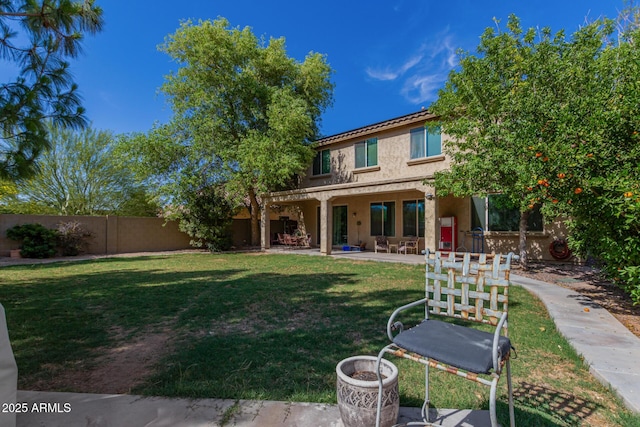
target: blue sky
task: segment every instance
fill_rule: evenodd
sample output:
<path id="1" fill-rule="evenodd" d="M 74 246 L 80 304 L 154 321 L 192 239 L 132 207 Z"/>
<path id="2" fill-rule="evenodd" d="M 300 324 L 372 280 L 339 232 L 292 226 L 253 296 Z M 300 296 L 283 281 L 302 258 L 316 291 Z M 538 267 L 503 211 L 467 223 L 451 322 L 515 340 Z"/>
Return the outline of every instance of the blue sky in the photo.
<path id="1" fill-rule="evenodd" d="M 520 17 L 523 27 L 550 27 L 554 32 L 563 28 L 569 35 L 586 22 L 605 16 L 614 18 L 624 6 L 622 0 L 497 0 L 490 1 L 454 0 L 443 1 L 422 0 L 317 1 L 184 0 L 179 2 L 164 0 L 97 0 L 103 9 L 106 25 L 104 31 L 85 40 L 83 55 L 73 63 L 72 71 L 79 86 L 89 118 L 97 129 L 110 130 L 116 133 L 145 132 L 156 122 L 167 122 L 171 116 L 171 110 L 158 90 L 167 74 L 177 66 L 169 57 L 156 49 L 168 35 L 174 33 L 181 21 L 189 18 L 195 21 L 226 17 L 234 27 L 251 27 L 257 36 L 285 37 L 288 55 L 302 61 L 309 51 L 324 53 L 334 72 L 334 104 L 322 116 L 321 131 L 326 136 L 417 111 L 433 102 L 451 69 L 456 66 L 456 48 L 474 51 L 485 28 L 494 26 L 493 17 L 500 19 L 503 29 L 511 12 Z"/>

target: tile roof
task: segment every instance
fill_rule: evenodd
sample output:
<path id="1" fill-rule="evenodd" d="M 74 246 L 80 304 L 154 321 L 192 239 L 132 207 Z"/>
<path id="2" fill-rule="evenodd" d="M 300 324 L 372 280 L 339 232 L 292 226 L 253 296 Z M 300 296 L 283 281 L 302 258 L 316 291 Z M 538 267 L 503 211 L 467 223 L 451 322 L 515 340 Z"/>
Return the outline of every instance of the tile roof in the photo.
<path id="1" fill-rule="evenodd" d="M 372 124 L 337 134 L 319 139 L 315 142 L 319 146 L 324 146 L 380 131 L 387 130 L 413 123 L 435 118 L 436 116 L 425 109 L 420 111 L 395 118 Z"/>

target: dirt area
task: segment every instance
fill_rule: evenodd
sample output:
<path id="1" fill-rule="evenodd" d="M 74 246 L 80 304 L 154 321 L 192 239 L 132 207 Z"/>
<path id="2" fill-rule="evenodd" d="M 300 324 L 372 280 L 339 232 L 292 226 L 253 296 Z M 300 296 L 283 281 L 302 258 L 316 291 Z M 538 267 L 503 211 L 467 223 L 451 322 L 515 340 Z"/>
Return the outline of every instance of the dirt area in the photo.
<path id="1" fill-rule="evenodd" d="M 80 362 L 77 366 L 63 366 L 53 365 L 43 367 L 49 370 L 49 377 L 30 385 L 29 389 L 47 391 L 70 391 L 84 393 L 113 394 L 127 394 L 136 386 L 142 383 L 147 377 L 153 373 L 153 367 L 173 346 L 171 327 L 167 325 L 159 330 L 143 333 L 128 339 L 125 331 L 115 329 L 111 331 L 114 337 L 119 343 L 116 347 L 108 348 L 100 348 L 95 353 L 100 355 L 90 362 L 90 366 L 86 366 L 84 362 Z"/>
<path id="2" fill-rule="evenodd" d="M 571 289 L 589 298 L 595 303 L 605 308 L 634 334 L 640 338 L 640 305 L 634 306 L 631 298 L 618 287 L 603 279 L 597 268 L 582 265 L 550 264 L 532 264 L 529 270 L 525 271 L 519 268 L 514 269 L 514 273 L 520 275 L 554 284 Z"/>

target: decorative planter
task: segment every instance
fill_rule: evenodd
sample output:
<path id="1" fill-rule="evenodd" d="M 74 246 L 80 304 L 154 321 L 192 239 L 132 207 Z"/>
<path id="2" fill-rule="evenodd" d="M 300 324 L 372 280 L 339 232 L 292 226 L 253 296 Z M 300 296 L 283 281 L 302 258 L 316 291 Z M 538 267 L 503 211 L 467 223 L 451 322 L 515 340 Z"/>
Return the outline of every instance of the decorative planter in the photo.
<path id="1" fill-rule="evenodd" d="M 370 356 L 355 356 L 343 360 L 336 366 L 337 378 L 337 399 L 341 418 L 345 427 L 371 427 L 376 425 L 376 418 L 379 383 L 375 375 L 376 357 Z M 388 360 L 382 359 L 380 367 L 380 371 L 384 378 L 382 392 L 381 427 L 390 427 L 396 424 L 399 412 L 398 371 L 397 367 Z"/>

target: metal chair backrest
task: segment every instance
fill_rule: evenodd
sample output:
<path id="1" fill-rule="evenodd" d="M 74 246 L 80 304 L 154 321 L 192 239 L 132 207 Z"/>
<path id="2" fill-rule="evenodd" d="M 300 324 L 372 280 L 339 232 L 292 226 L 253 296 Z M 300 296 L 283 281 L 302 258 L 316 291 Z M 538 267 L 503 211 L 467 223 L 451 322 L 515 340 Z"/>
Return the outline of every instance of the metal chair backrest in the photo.
<path id="1" fill-rule="evenodd" d="M 504 313 L 508 312 L 508 299 L 509 277 L 513 255 L 512 252 L 506 255 L 498 254 L 442 252 L 438 251 L 434 253 L 426 251 L 426 294 L 427 302 L 425 318 L 432 314 L 456 318 L 488 324 L 497 326 Z M 508 322 L 504 321 L 503 328 L 506 332 Z"/>

